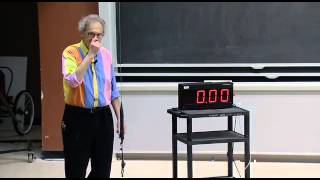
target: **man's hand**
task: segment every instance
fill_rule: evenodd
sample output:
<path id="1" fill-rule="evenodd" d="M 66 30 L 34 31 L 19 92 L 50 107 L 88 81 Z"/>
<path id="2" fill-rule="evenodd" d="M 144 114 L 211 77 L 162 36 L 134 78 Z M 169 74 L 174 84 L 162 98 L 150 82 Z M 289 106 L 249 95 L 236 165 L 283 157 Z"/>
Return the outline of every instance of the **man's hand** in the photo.
<path id="1" fill-rule="evenodd" d="M 121 121 L 117 120 L 116 127 L 116 133 L 120 134 L 120 122 Z M 124 130 L 123 134 L 125 134 L 127 129 L 127 125 L 128 124 L 124 123 Z"/>
<path id="2" fill-rule="evenodd" d="M 97 38 L 93 38 L 95 39 L 92 39 L 89 49 L 89 50 L 88 54 L 92 61 L 94 60 L 94 58 L 98 52 L 100 48 L 101 46 L 102 48 L 102 44 Z"/>
<path id="3" fill-rule="evenodd" d="M 95 57 L 98 52 L 100 47 L 102 47 L 102 45 L 100 41 L 96 38 L 93 38 L 91 42 L 87 56 L 86 56 L 84 61 L 78 66 L 75 72 L 77 77 L 78 81 L 82 81 L 84 77 L 85 71 L 86 73 L 88 66 L 89 68 L 89 64 L 93 63 L 95 61 Z"/>

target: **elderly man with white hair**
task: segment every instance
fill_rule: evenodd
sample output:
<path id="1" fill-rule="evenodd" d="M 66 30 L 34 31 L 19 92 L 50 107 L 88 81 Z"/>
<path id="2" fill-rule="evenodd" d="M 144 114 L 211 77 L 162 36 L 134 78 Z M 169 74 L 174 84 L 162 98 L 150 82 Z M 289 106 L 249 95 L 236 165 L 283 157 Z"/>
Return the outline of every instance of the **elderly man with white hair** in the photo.
<path id="1" fill-rule="evenodd" d="M 79 29 L 81 36 L 81 42 L 69 46 L 63 51 L 62 58 L 62 69 L 65 107 L 63 117 L 61 124 L 63 139 L 65 162 L 65 174 L 67 178 L 85 178 L 87 166 L 90 159 L 91 165 L 91 171 L 88 177 L 97 177 L 101 178 L 110 177 L 113 150 L 114 136 L 114 127 L 112 113 L 109 105 L 112 105 L 114 111 L 117 119 L 117 132 L 119 132 L 120 106 L 119 92 L 116 85 L 116 81 L 113 69 L 110 51 L 103 47 L 101 42 L 105 31 L 105 21 L 97 15 L 89 15 L 79 20 Z"/>

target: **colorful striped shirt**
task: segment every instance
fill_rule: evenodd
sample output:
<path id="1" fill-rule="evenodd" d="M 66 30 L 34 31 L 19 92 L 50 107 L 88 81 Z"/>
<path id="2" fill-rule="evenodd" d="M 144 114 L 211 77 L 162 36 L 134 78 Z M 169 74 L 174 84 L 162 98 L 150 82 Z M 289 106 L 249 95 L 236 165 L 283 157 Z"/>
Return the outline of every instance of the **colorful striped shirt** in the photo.
<path id="1" fill-rule="evenodd" d="M 88 48 L 84 45 L 83 40 L 79 43 L 68 46 L 63 52 L 62 57 L 62 71 L 63 77 L 64 97 L 65 103 L 70 105 L 87 108 L 98 107 L 102 107 L 110 104 L 112 100 L 120 96 L 118 89 L 117 90 L 115 75 L 112 64 L 111 55 L 109 51 L 105 48 L 101 47 L 97 54 L 95 58 L 95 63 L 90 63 L 86 72 L 83 79 L 79 81 L 76 76 L 75 71 L 82 62 L 88 52 Z"/>

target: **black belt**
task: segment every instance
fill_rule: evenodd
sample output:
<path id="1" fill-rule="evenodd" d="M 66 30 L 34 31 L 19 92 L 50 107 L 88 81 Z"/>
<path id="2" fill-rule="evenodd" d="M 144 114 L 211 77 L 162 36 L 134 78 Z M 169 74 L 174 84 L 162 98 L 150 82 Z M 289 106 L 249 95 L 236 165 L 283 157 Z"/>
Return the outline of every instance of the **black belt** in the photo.
<path id="1" fill-rule="evenodd" d="M 100 111 L 105 110 L 109 108 L 109 106 L 98 107 L 86 108 L 75 106 L 66 104 L 65 107 L 67 109 L 73 111 L 83 112 L 90 113 L 95 113 Z"/>

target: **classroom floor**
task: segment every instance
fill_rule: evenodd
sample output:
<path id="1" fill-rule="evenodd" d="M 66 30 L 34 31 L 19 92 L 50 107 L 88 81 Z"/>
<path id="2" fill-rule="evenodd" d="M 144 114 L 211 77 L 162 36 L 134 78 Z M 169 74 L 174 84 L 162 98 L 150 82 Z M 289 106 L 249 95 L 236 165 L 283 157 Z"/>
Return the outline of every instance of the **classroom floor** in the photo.
<path id="1" fill-rule="evenodd" d="M 36 158 L 32 163 L 28 163 L 27 152 L 24 151 L 4 154 L 0 154 L 0 178 L 64 178 L 64 163 L 63 159 L 55 159 L 47 160 L 41 159 L 41 152 L 40 143 L 35 145 L 34 144 Z M 320 164 L 314 163 L 293 163 L 261 162 L 251 162 L 251 178 L 301 178 L 303 177 L 312 178 L 320 177 Z M 129 178 L 172 178 L 172 162 L 167 160 L 160 161 L 148 160 L 127 160 L 125 170 L 124 177 Z M 221 161 L 193 161 L 193 169 L 194 177 L 204 177 L 227 176 L 227 162 Z M 121 162 L 114 157 L 112 169 L 111 177 L 116 178 L 121 177 Z M 234 174 L 234 177 L 244 177 L 244 166 L 243 162 L 235 161 L 233 170 Z M 187 177 L 187 161 L 178 161 L 178 177 Z M 10 144 L 2 145 L 0 149 L 9 148 L 22 148 L 26 144 L 21 143 Z M 88 173 L 90 170 L 90 164 L 88 167 Z"/>
<path id="2" fill-rule="evenodd" d="M 22 142 L 5 142 L 0 144 L 0 178 L 57 178 L 64 177 L 64 163 L 63 159 L 42 159 L 41 145 L 41 141 L 33 143 L 33 151 L 36 158 L 32 163 L 28 163 L 28 151 L 22 151 L 2 154 L 1 151 L 16 149 L 25 149 L 27 146 L 23 139 L 40 140 L 41 134 L 41 128 L 36 126 L 28 136 L 24 137 L 19 137 L 12 129 L 12 123 L 7 120 L 1 123 L 0 132 L 0 140 L 22 140 Z M 273 162 L 251 162 L 251 177 L 256 178 L 274 178 L 278 177 L 283 178 L 299 178 L 304 177 L 313 178 L 320 177 L 320 163 L 295 163 Z M 172 178 L 172 161 L 168 160 L 126 160 L 126 164 L 124 177 L 129 178 L 141 177 L 142 178 Z M 204 177 L 227 176 L 227 162 L 223 161 L 193 161 L 193 177 Z M 244 177 L 244 163 L 239 161 L 235 161 L 233 171 L 233 177 Z M 111 177 L 116 178 L 121 177 L 121 162 L 114 157 L 111 175 Z M 178 177 L 187 177 L 187 161 L 178 161 Z M 90 170 L 90 164 L 88 167 L 88 173 Z"/>

